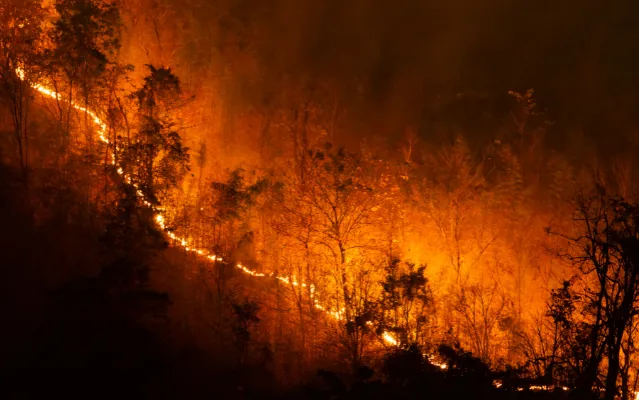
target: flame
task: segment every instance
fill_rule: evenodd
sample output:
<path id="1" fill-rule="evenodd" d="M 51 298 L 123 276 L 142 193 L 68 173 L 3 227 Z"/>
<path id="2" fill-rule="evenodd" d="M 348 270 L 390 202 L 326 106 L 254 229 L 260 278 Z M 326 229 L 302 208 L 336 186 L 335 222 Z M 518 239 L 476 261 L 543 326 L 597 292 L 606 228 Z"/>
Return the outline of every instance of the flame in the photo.
<path id="1" fill-rule="evenodd" d="M 533 391 L 550 391 L 554 389 L 554 386 L 550 385 L 533 385 L 529 386 L 529 389 Z"/>
<path id="2" fill-rule="evenodd" d="M 567 386 L 544 385 L 528 385 L 527 389 L 536 392 L 542 391 L 546 391 L 551 392 L 558 388 L 564 391 L 568 391 L 570 390 Z M 503 380 L 493 380 L 493 387 L 500 389 L 503 385 Z M 527 388 L 521 386 L 516 388 L 517 391 L 523 391 Z M 639 392 L 638 395 L 639 397 Z"/>
<path id="3" fill-rule="evenodd" d="M 384 333 L 383 331 L 382 337 L 385 342 L 391 345 L 396 346 L 399 344 L 398 342 L 389 332 L 385 331 Z"/>
<path id="4" fill-rule="evenodd" d="M 432 365 L 436 366 L 443 370 L 447 370 L 448 369 L 448 365 L 444 362 L 439 361 L 434 355 L 424 355 Z"/>

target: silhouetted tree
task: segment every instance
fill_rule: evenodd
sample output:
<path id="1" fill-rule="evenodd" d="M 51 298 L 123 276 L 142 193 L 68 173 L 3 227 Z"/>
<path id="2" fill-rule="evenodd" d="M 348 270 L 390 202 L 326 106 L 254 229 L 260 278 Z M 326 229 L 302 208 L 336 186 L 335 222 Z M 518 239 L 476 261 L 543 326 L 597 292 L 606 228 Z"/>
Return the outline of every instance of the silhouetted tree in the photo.
<path id="1" fill-rule="evenodd" d="M 380 327 L 383 327 L 396 334 L 402 347 L 407 347 L 414 344 L 424 346 L 425 335 L 424 328 L 428 322 L 428 311 L 432 304 L 432 294 L 428 285 L 428 280 L 424 275 L 426 267 L 422 266 L 415 268 L 414 264 L 407 262 L 402 263 L 398 258 L 392 258 L 385 268 L 387 278 L 381 283 L 383 291 L 380 302 L 382 314 Z"/>
<path id="2" fill-rule="evenodd" d="M 28 117 L 31 92 L 29 83 L 38 79 L 39 73 L 37 65 L 41 63 L 41 51 L 37 50 L 41 46 L 42 38 L 42 22 L 44 14 L 39 0 L 5 0 L 0 5 L 0 102 L 7 106 L 11 114 L 18 157 L 25 184 L 26 184 L 29 165 Z"/>
<path id="3" fill-rule="evenodd" d="M 617 396 L 620 387 L 621 359 L 621 351 L 624 339 L 632 327 L 632 322 L 638 310 L 636 306 L 639 295 L 639 206 L 619 198 L 607 195 L 602 187 L 598 187 L 597 192 L 590 196 L 582 195 L 577 198 L 577 208 L 574 219 L 581 231 L 575 236 L 561 235 L 568 240 L 571 247 L 564 256 L 576 266 L 580 272 L 579 283 L 580 310 L 585 320 L 579 324 L 581 328 L 576 337 L 586 351 L 583 370 L 577 384 L 581 390 L 588 391 L 596 384 L 600 370 L 605 365 L 605 399 L 612 400 Z M 551 307 L 551 315 L 560 320 L 564 317 Z M 555 300 L 562 300 L 555 295 Z"/>
<path id="4" fill-rule="evenodd" d="M 231 306 L 235 319 L 233 325 L 233 332 L 235 336 L 235 343 L 239 352 L 239 361 L 240 365 L 244 363 L 247 357 L 249 344 L 251 340 L 251 327 L 261 321 L 257 315 L 260 306 L 255 302 L 245 299 L 240 302 L 232 302 Z"/>
<path id="5" fill-rule="evenodd" d="M 173 74 L 169 68 L 156 68 L 151 65 L 147 65 L 149 73 L 144 79 L 144 85 L 132 95 L 137 103 L 137 119 L 139 124 L 134 136 L 122 145 L 122 151 L 120 157 L 125 173 L 130 175 L 133 184 L 137 184 L 147 198 L 156 203 L 168 194 L 170 190 L 177 188 L 183 176 L 189 169 L 189 157 L 188 148 L 183 146 L 181 134 L 182 128 L 175 114 L 184 104 L 178 77 Z M 121 144 L 124 138 L 120 138 Z"/>
<path id="6" fill-rule="evenodd" d="M 71 103 L 76 100 L 74 94 L 74 86 L 79 85 L 84 102 L 86 108 L 88 104 L 92 85 L 105 71 L 112 57 L 120 47 L 120 30 L 121 24 L 119 10 L 113 1 L 105 0 L 58 0 L 54 5 L 59 18 L 53 23 L 53 29 L 48 32 L 53 46 L 47 53 L 48 64 L 48 70 L 54 74 L 61 73 L 65 80 L 67 107 L 64 134 L 69 134 L 71 114 Z M 56 86 L 56 91 L 61 92 Z M 53 78 L 54 84 L 57 79 Z"/>

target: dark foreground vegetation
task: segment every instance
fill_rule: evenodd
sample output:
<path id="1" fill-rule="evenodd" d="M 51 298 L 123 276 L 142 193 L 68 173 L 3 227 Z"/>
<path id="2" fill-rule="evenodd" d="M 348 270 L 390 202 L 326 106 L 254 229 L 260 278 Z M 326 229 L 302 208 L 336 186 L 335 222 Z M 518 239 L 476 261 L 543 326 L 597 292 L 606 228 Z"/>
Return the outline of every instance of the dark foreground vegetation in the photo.
<path id="1" fill-rule="evenodd" d="M 114 215 L 103 215 L 92 210 L 82 218 L 84 211 L 70 220 L 68 213 L 58 211 L 78 193 L 49 193 L 52 202 L 39 211 L 49 213 L 46 219 L 36 217 L 26 198 L 40 188 L 25 188 L 19 170 L 3 165 L 0 169 L 0 219 L 0 250 L 3 254 L 2 273 L 2 352 L 3 398 L 43 398 L 53 396 L 68 398 L 211 398 L 402 399 L 424 398 L 549 399 L 568 399 L 568 392 L 559 389 L 554 393 L 529 391 L 528 386 L 545 382 L 520 378 L 516 371 L 494 373 L 484 362 L 461 349 L 443 346 L 438 351 L 448 368 L 444 370 L 428 361 L 417 346 L 388 351 L 376 370 L 362 365 L 353 374 L 321 369 L 306 383 L 286 387 L 276 382 L 268 353 L 250 357 L 250 362 L 238 362 L 242 348 L 233 346 L 222 352 L 212 353 L 187 343 L 184 330 L 172 323 L 168 310 L 172 302 L 167 294 L 154 290 L 148 280 L 150 269 L 162 267 L 157 254 L 175 251 L 168 249 L 161 233 L 153 229 L 144 210 L 134 207 L 121 209 Z M 243 319 L 240 313 L 226 321 L 230 329 Z M 503 383 L 499 390 L 494 386 L 495 379 Z"/>

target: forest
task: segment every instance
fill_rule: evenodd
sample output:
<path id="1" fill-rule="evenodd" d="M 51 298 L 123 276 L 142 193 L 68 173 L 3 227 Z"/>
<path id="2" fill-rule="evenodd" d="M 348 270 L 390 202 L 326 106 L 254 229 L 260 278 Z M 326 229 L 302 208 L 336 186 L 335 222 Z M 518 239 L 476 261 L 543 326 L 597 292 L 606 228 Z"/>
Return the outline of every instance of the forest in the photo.
<path id="1" fill-rule="evenodd" d="M 639 356 L 634 340 L 639 331 L 639 204 L 636 155 L 639 149 L 639 4 L 626 0 L 608 4 L 578 1 L 523 3 L 500 0 L 396 0 L 0 0 L 0 344 L 3 399 L 36 399 L 54 396 L 69 398 L 374 399 L 639 399 Z"/>

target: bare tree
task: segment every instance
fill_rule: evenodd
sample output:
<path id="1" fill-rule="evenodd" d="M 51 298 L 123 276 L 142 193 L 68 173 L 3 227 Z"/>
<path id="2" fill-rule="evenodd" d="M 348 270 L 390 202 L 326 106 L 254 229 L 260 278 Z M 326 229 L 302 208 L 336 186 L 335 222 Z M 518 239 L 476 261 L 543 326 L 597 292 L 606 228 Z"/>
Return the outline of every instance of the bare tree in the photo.
<path id="1" fill-rule="evenodd" d="M 624 370 L 621 363 L 625 337 L 634 327 L 633 320 L 638 311 L 637 304 L 639 297 L 639 205 L 606 194 L 605 190 L 599 186 L 593 195 L 581 195 L 577 198 L 575 214 L 573 218 L 579 229 L 576 235 L 559 235 L 567 240 L 570 246 L 563 256 L 575 264 L 580 274 L 578 278 L 580 283 L 581 311 L 585 318 L 587 359 L 585 368 L 578 385 L 582 390 L 589 390 L 596 384 L 600 370 L 605 366 L 605 377 L 603 385 L 606 399 L 611 400 L 617 396 L 619 387 L 628 384 L 628 379 L 621 376 Z M 627 387 L 621 390 L 627 397 L 628 393 Z"/>

